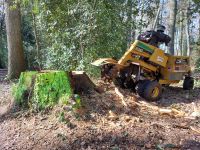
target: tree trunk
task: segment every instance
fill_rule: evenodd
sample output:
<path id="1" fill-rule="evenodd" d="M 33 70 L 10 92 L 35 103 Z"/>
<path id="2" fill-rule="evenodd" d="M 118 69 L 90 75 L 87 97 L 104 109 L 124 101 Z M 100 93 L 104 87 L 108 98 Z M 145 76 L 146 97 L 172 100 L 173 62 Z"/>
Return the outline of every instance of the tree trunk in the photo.
<path id="1" fill-rule="evenodd" d="M 0 57 L 3 57 L 2 53 L 3 49 L 3 43 L 4 39 L 3 28 L 5 20 L 3 11 L 5 10 L 1 10 L 1 9 L 5 9 L 1 5 L 0 7 Z M 0 69 L 3 68 L 3 63 L 4 63 L 2 59 L 0 59 Z"/>
<path id="2" fill-rule="evenodd" d="M 35 15 L 32 11 L 33 26 L 33 28 L 35 40 L 36 45 L 37 55 L 38 66 L 36 67 L 39 67 L 40 71 L 41 69 L 41 63 L 40 50 L 40 46 L 38 34 L 37 29 L 37 27 Z"/>
<path id="3" fill-rule="evenodd" d="M 154 21 L 153 28 L 154 31 L 155 29 L 159 23 L 159 18 L 160 12 L 160 8 L 159 6 L 156 17 Z"/>
<path id="4" fill-rule="evenodd" d="M 174 43 L 175 39 L 174 41 L 175 33 L 176 18 L 177 10 L 177 0 L 169 0 L 170 15 L 169 26 L 170 30 L 169 28 L 169 34 L 171 37 L 171 41 L 169 46 L 169 50 L 172 55 L 174 55 Z"/>
<path id="5" fill-rule="evenodd" d="M 160 11 L 160 15 L 159 24 L 163 24 L 163 13 L 164 5 L 165 1 L 163 0 L 162 1 L 160 5 L 161 10 Z"/>
<path id="6" fill-rule="evenodd" d="M 187 48 L 186 55 L 189 56 L 190 56 L 191 52 L 190 47 L 190 32 L 189 27 L 190 23 L 189 19 L 190 20 L 189 18 L 190 12 L 191 1 L 189 0 L 187 2 L 187 8 L 185 13 L 186 23 L 185 30 L 186 36 Z"/>
<path id="7" fill-rule="evenodd" d="M 200 42 L 200 17 L 199 18 L 199 37 L 198 41 Z M 198 15 L 200 16 L 200 14 Z"/>
<path id="8" fill-rule="evenodd" d="M 183 10 L 181 10 L 180 15 L 180 22 L 181 20 L 180 25 L 180 54 L 183 55 L 183 45 L 182 47 L 183 39 L 183 31 L 184 33 L 183 28 L 183 21 L 184 15 Z"/>
<path id="9" fill-rule="evenodd" d="M 188 15 L 188 11 L 187 9 L 186 16 L 186 28 L 185 26 L 186 32 L 187 46 L 187 56 L 190 56 L 190 41 L 189 28 L 189 20 Z"/>
<path id="10" fill-rule="evenodd" d="M 19 4 L 13 4 L 14 0 L 7 0 L 5 1 L 6 11 L 5 9 L 6 15 L 6 28 L 7 34 L 8 52 L 8 78 L 18 78 L 21 72 L 25 70 L 25 64 L 23 48 L 22 42 L 21 27 L 21 17 Z M 14 5 L 16 5 L 16 8 L 13 8 Z"/>
<path id="11" fill-rule="evenodd" d="M 133 21 L 133 4 L 132 0 L 128 0 L 127 3 L 127 9 L 128 7 L 127 12 L 127 48 L 129 48 L 132 41 L 133 41 L 134 37 Z"/>
<path id="12" fill-rule="evenodd" d="M 139 27 L 139 34 L 143 33 L 142 32 L 143 26 L 144 19 L 143 21 L 144 17 L 145 13 L 144 15 L 145 11 L 144 13 L 145 1 L 143 0 L 141 0 L 141 11 L 140 9 L 141 14 L 140 15 L 140 19 L 139 24 L 140 22 Z"/>
<path id="13" fill-rule="evenodd" d="M 179 55 L 178 52 L 179 54 L 178 47 L 178 39 L 179 41 L 178 36 L 178 28 L 175 32 L 174 45 L 174 55 Z"/>

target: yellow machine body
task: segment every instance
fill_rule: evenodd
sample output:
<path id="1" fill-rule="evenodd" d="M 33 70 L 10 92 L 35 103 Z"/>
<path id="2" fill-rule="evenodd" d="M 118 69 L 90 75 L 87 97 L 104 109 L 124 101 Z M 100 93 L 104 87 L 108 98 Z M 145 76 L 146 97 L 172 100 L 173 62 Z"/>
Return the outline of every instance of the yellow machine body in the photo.
<path id="1" fill-rule="evenodd" d="M 108 58 L 100 59 L 94 62 L 93 65 L 98 66 L 102 65 L 103 64 L 111 64 L 115 65 L 115 68 L 119 71 L 124 68 L 130 65 L 131 64 L 137 64 L 144 72 L 151 73 L 145 77 L 149 78 L 147 79 L 151 78 L 153 81 L 155 78 L 154 74 L 159 76 L 159 80 L 158 80 L 160 84 L 168 84 L 177 83 L 184 78 L 184 76 L 190 73 L 191 71 L 190 65 L 190 61 L 189 57 L 181 56 L 174 56 L 164 53 L 164 51 L 158 48 L 143 42 L 136 40 L 121 58 L 117 61 L 111 58 Z"/>

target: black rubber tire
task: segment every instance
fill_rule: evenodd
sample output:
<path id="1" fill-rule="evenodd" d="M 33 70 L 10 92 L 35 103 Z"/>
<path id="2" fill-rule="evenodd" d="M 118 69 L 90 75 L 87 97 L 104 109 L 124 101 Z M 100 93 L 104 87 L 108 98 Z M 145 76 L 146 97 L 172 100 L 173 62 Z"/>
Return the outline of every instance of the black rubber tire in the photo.
<path id="1" fill-rule="evenodd" d="M 147 82 L 149 83 L 145 84 L 145 86 L 143 94 L 143 98 L 145 98 L 147 100 L 152 101 L 156 101 L 160 99 L 162 95 L 162 86 L 156 81 L 150 81 L 152 82 Z M 157 88 L 158 92 L 158 95 L 157 96 L 153 96 L 152 93 L 155 88 Z"/>
<path id="2" fill-rule="evenodd" d="M 185 77 L 183 85 L 183 89 L 185 90 L 189 90 L 193 89 L 194 85 L 194 79 L 191 77 Z"/>
<path id="3" fill-rule="evenodd" d="M 139 81 L 136 87 L 136 91 L 140 97 L 144 98 L 144 91 L 146 84 L 147 84 L 152 81 L 148 80 L 141 80 L 143 81 Z"/>

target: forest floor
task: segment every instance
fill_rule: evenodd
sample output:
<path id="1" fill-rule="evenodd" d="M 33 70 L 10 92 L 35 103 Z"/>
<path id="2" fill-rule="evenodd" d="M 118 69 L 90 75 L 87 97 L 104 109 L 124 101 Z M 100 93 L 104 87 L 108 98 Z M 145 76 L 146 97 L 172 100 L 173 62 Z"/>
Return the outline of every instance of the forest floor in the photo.
<path id="1" fill-rule="evenodd" d="M 163 96 L 161 100 L 157 102 L 148 102 L 128 90 L 124 90 L 115 88 L 114 85 L 107 85 L 99 81 L 97 84 L 104 88 L 105 92 L 101 94 L 94 92 L 88 95 L 82 95 L 81 98 L 84 104 L 84 108 L 78 110 L 76 114 L 68 112 L 66 107 L 62 109 L 65 111 L 65 118 L 67 121 L 63 122 L 59 121 L 58 111 L 61 109 L 57 107 L 44 113 L 32 113 L 28 111 L 23 111 L 13 112 L 13 103 L 11 93 L 11 89 L 12 83 L 0 81 L 0 149 L 33 149 L 37 150 L 41 149 L 78 149 L 76 150 L 85 149 L 109 149 L 114 150 L 133 149 L 137 150 L 144 149 L 156 149 L 160 150 L 164 149 L 177 150 L 181 149 L 200 150 L 200 111 L 200 88 L 196 87 L 191 91 L 183 91 L 181 87 L 165 87 Z"/>

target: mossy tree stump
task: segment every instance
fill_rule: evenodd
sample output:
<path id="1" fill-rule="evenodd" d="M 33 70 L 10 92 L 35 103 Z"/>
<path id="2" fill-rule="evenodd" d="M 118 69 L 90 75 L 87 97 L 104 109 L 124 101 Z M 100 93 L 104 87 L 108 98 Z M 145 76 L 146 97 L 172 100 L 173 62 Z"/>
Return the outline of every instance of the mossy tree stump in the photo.
<path id="1" fill-rule="evenodd" d="M 14 89 L 14 97 L 17 103 L 21 106 L 28 106 L 34 109 L 40 110 L 43 109 L 51 107 L 60 101 L 64 102 L 68 100 L 72 95 L 73 94 L 73 90 L 71 84 L 69 73 L 67 73 L 64 71 L 53 71 L 37 72 L 33 71 L 31 72 L 23 72 L 20 77 L 19 82 Z"/>
<path id="2" fill-rule="evenodd" d="M 63 71 L 43 71 L 39 72 L 35 71 L 31 71 L 29 72 L 25 72 L 21 73 L 21 74 L 18 84 L 14 86 L 13 94 L 16 101 L 19 106 L 33 108 L 31 109 L 38 110 L 42 110 L 51 107 L 60 102 L 63 104 L 68 104 L 68 100 L 73 96 L 74 92 L 82 93 L 86 93 L 94 89 L 94 91 L 96 87 L 95 85 L 85 73 L 86 72 L 70 72 L 70 73 Z"/>

